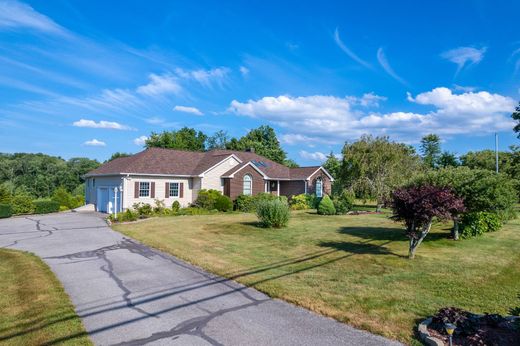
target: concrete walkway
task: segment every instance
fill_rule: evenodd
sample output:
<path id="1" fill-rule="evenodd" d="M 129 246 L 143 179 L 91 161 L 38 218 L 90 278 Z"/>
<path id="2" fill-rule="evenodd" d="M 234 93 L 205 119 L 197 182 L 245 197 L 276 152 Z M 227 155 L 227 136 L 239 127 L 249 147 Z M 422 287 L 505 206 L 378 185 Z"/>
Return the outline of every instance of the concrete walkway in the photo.
<path id="1" fill-rule="evenodd" d="M 94 343 L 100 345 L 351 345 L 397 345 L 398 343 L 353 328 L 281 301 L 272 299 L 257 291 L 210 274 L 175 258 L 145 246 L 110 229 L 99 214 L 93 213 L 62 213 L 42 216 L 38 215 L 0 220 L 0 247 L 30 251 L 44 259 L 63 284 Z M 75 335 L 70 335 L 67 339 L 73 341 Z"/>

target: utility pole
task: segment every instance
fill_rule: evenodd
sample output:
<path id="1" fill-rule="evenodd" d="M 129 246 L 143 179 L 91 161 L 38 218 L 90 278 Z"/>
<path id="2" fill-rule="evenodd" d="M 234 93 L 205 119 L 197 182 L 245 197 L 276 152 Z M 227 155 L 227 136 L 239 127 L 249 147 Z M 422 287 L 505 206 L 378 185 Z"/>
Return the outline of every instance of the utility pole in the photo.
<path id="1" fill-rule="evenodd" d="M 496 168 L 496 172 L 498 175 L 499 171 L 499 165 L 498 144 L 498 133 L 495 132 L 495 152 Z"/>

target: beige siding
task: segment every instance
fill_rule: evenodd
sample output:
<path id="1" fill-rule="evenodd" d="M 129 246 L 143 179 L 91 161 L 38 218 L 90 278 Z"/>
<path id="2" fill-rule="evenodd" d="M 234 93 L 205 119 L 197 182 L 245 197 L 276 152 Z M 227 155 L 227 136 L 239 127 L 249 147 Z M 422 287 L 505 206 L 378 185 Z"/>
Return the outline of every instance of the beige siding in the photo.
<path id="1" fill-rule="evenodd" d="M 195 202 L 198 196 L 198 190 L 199 192 L 201 188 L 202 178 L 196 177 L 194 177 L 193 180 L 192 196 L 193 202 Z"/>
<path id="2" fill-rule="evenodd" d="M 221 178 L 222 175 L 227 172 L 232 168 L 239 164 L 239 163 L 235 158 L 231 157 L 222 162 L 212 169 L 204 174 L 201 183 L 201 189 L 212 189 L 224 192 L 224 188 L 223 181 Z"/>
<path id="3" fill-rule="evenodd" d="M 133 204 L 141 202 L 149 204 L 153 206 L 155 203 L 155 199 L 163 201 L 166 207 L 170 207 L 175 200 L 179 201 L 182 207 L 189 206 L 193 201 L 193 178 L 177 177 L 167 177 L 145 176 L 132 176 L 126 179 L 125 183 L 126 187 L 124 195 L 125 199 L 124 206 L 126 208 L 132 208 Z M 139 182 L 142 181 L 155 182 L 155 198 L 147 197 L 135 197 L 135 181 Z M 184 184 L 183 193 L 183 197 L 165 197 L 165 186 L 167 182 L 170 183 L 176 182 Z"/>

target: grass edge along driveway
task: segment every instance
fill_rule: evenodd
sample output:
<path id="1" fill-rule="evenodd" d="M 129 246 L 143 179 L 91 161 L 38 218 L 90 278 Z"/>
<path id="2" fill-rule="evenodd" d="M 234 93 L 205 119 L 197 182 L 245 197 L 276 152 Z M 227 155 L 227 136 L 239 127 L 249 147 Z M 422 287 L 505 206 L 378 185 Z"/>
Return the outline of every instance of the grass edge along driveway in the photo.
<path id="1" fill-rule="evenodd" d="M 61 284 L 47 265 L 35 255 L 27 252 L 4 249 L 0 249 L 0 344 L 19 345 L 51 345 L 58 344 L 93 345 L 87 335 L 80 319 L 76 314 L 67 294 Z M 82 336 L 69 340 L 68 336 L 78 334 Z"/>
<path id="2" fill-rule="evenodd" d="M 293 212 L 288 229 L 259 229 L 254 214 L 229 214 L 156 218 L 136 223 L 115 225 L 114 229 L 157 249 L 167 252 L 217 274 L 256 288 L 272 297 L 282 299 L 365 330 L 405 342 L 414 342 L 414 331 L 417 321 L 445 306 L 456 306 L 479 313 L 488 312 L 508 313 L 509 309 L 520 305 L 517 297 L 520 292 L 520 218 L 510 222 L 499 231 L 476 238 L 456 242 L 448 239 L 450 224 L 436 224 L 419 249 L 415 260 L 406 259 L 408 244 L 401 225 L 388 219 L 388 215 L 370 215 L 320 216 L 308 211 Z"/>

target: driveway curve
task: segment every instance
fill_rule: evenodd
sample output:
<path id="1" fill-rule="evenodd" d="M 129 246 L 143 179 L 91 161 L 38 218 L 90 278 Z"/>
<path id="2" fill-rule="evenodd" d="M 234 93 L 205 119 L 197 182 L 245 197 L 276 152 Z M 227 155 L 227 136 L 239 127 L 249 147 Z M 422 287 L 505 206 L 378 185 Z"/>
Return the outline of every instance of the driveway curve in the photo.
<path id="1" fill-rule="evenodd" d="M 178 259 L 143 245 L 116 232 L 108 227 L 99 213 L 67 213 L 28 216 L 0 220 L 0 247 L 30 251 L 42 258 L 51 268 L 62 283 L 93 342 L 98 345 L 399 345 L 399 343 L 365 332 L 279 300 L 270 298 L 256 290 L 211 274 Z M 78 335 L 71 335 L 64 339 L 55 340 L 50 344 L 73 340 Z"/>

